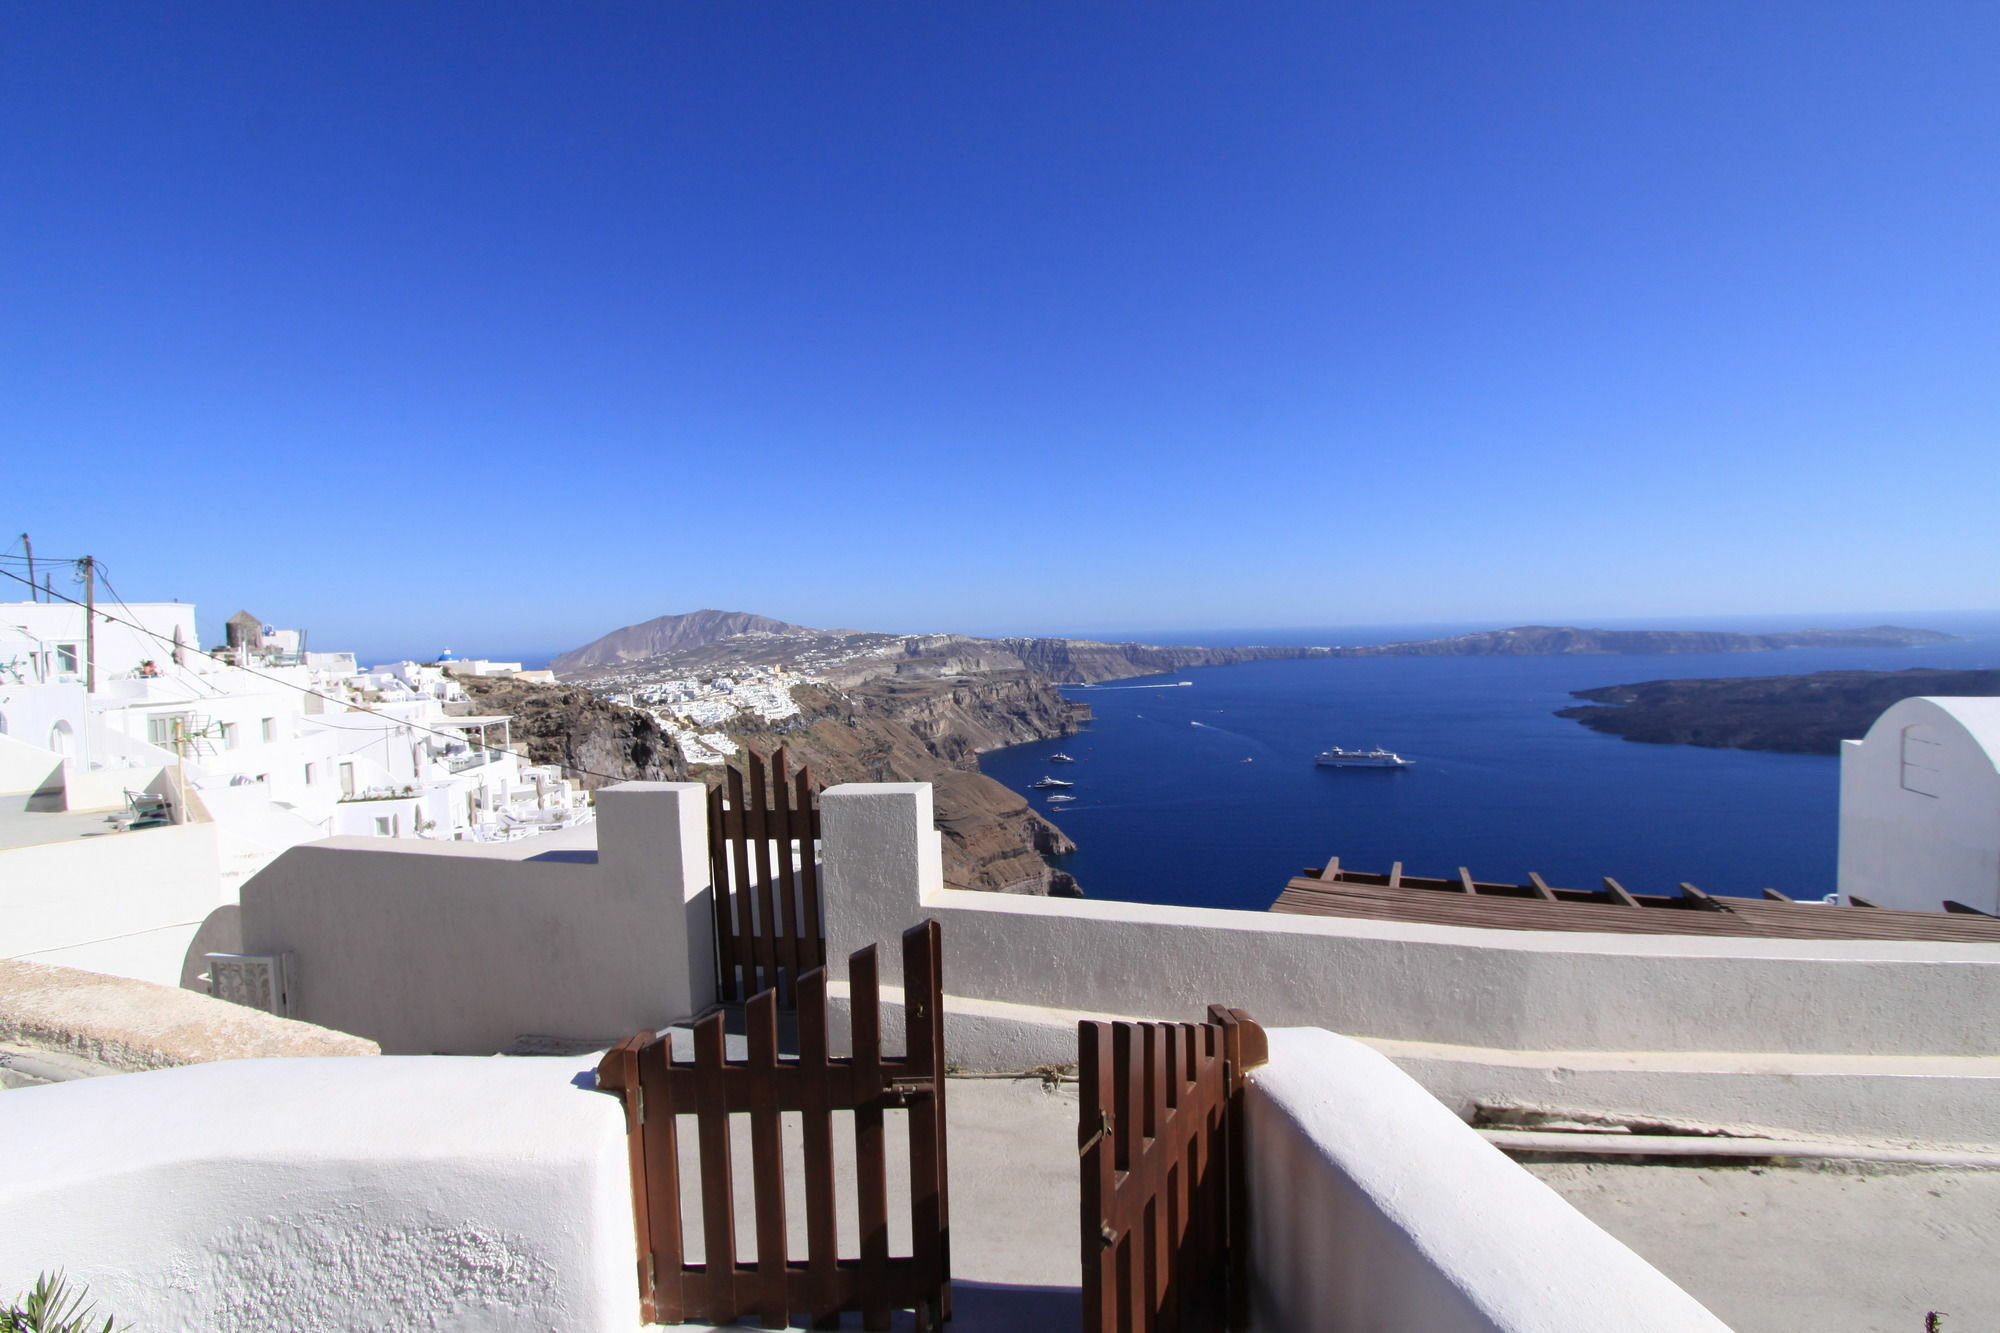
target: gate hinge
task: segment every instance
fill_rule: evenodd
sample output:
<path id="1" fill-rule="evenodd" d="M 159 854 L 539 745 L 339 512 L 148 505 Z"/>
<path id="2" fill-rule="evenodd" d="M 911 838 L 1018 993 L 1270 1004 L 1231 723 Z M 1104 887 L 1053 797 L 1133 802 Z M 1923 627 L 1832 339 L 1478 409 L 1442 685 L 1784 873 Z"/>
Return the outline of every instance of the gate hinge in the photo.
<path id="1" fill-rule="evenodd" d="M 1085 1153 L 1102 1139 L 1109 1137 L 1113 1134 L 1114 1118 L 1108 1110 L 1100 1109 L 1099 1114 L 1100 1124 L 1098 1129 L 1078 1147 L 1079 1155 Z"/>

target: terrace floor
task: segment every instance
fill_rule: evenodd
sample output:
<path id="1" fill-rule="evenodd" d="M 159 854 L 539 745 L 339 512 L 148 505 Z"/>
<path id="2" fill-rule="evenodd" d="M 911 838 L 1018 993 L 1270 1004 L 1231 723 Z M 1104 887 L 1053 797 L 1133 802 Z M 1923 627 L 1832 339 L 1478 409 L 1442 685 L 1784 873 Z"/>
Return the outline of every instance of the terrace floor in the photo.
<path id="1" fill-rule="evenodd" d="M 1831 1160 L 1772 1167 L 1637 1165 L 1615 1162 L 1530 1162 L 1527 1169 L 1693 1295 L 1738 1333 L 1923 1333 L 1932 1312 L 1942 1333 L 1980 1333 L 2000 1327 L 2000 1270 L 1990 1260 L 2000 1242 L 2000 1171 L 1898 1166 Z"/>
<path id="2" fill-rule="evenodd" d="M 0 795 L 0 850 L 61 842 L 78 838 L 101 836 L 123 836 L 105 818 L 120 806 L 88 811 L 37 811 L 26 808 L 28 798 L 20 795 Z"/>

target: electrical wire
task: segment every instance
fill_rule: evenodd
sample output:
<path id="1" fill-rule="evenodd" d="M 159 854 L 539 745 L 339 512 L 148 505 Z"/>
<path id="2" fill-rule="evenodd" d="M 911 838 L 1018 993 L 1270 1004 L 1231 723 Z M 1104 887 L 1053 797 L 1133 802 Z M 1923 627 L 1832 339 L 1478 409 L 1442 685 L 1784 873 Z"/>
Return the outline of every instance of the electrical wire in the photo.
<path id="1" fill-rule="evenodd" d="M 211 659 L 226 667 L 318 699 L 357 711 L 373 712 L 365 708 L 355 708 L 351 701 L 324 693 L 240 664 L 219 659 Z M 468 743 L 464 733 L 445 731 L 414 722 L 399 722 L 383 731 L 406 729 L 427 733 L 450 741 Z M 85 608 L 104 620 L 126 626 L 170 646 L 173 641 L 141 624 L 112 615 L 100 609 Z M 567 771 L 612 782 L 625 782 L 628 778 L 554 761 L 554 766 Z M 512 756 L 532 764 L 537 762 L 523 752 L 483 744 L 480 748 Z M 0 569 L 0 575 L 28 585 L 28 580 L 5 569 Z M 52 593 L 58 599 L 83 608 L 85 603 L 60 593 Z"/>
<path id="2" fill-rule="evenodd" d="M 136 617 L 109 578 L 107 564 L 98 560 L 93 560 L 93 568 L 96 574 L 119 607 L 136 622 Z M 188 673 L 189 677 L 203 689 L 209 692 L 210 697 L 225 697 L 227 692 L 204 680 L 196 673 Z M 198 645 L 181 645 L 176 639 L 175 646 L 177 652 L 184 646 L 193 646 L 199 651 Z"/>

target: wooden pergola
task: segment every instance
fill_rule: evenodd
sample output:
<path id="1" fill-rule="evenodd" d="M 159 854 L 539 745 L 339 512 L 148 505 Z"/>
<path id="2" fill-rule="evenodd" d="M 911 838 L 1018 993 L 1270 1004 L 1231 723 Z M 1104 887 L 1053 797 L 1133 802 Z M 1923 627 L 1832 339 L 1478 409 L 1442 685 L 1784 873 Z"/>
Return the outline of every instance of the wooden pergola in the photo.
<path id="1" fill-rule="evenodd" d="M 1454 880 L 1404 875 L 1399 861 L 1386 873 L 1345 870 L 1335 857 L 1323 868 L 1310 867 L 1287 885 L 1268 910 L 1278 913 L 1416 922 L 1496 929 L 1817 939 L 1913 940 L 2000 943 L 2000 919 L 1948 900 L 1939 913 L 1886 908 L 1850 896 L 1847 906 L 1795 901 L 1774 889 L 1764 889 L 1762 899 L 1712 895 L 1684 882 L 1677 894 L 1634 894 L 1608 876 L 1596 890 L 1553 886 L 1531 871 L 1525 884 L 1479 881 L 1463 866 Z"/>

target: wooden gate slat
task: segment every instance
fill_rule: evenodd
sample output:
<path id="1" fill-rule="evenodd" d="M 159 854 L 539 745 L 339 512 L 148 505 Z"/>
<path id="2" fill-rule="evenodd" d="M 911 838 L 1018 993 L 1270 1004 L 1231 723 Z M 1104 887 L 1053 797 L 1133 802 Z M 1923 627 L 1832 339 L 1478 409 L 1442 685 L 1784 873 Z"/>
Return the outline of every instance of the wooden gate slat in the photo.
<path id="1" fill-rule="evenodd" d="M 682 1284 L 688 1292 L 687 1317 L 725 1322 L 736 1317 L 735 1269 L 736 1263 L 733 1170 L 727 1105 L 719 1079 L 710 1078 L 699 1084 L 697 1107 L 703 1208 L 704 1262 L 698 1278 L 690 1272 Z M 717 1012 L 694 1027 L 695 1067 L 710 1074 L 720 1071 L 726 1055 L 723 1016 Z"/>
<path id="2" fill-rule="evenodd" d="M 810 768 L 804 765 L 796 776 L 792 805 L 804 821 L 797 826 L 800 842 L 800 875 L 803 955 L 801 964 L 808 968 L 825 966 L 824 926 L 817 874 L 817 859 L 812 851 L 819 834 L 819 815 L 813 804 Z"/>
<path id="3" fill-rule="evenodd" d="M 805 1300 L 801 1304 L 814 1328 L 838 1328 L 842 1301 L 839 1266 L 831 1108 L 827 1010 L 826 975 L 823 969 L 815 969 L 800 980 L 798 1002 L 799 1066 L 803 1088 L 802 1135 L 808 1257 Z"/>
<path id="4" fill-rule="evenodd" d="M 856 1104 L 854 1115 L 863 1329 L 886 1330 L 890 1327 L 890 1309 L 884 1288 L 888 1255 L 886 1162 L 883 1111 L 879 1093 L 881 1087 L 878 965 L 875 947 L 871 945 L 857 953 L 850 962 L 850 995 L 855 1069 L 863 1087 L 873 1087 L 877 1093 Z"/>
<path id="5" fill-rule="evenodd" d="M 801 926 L 796 896 L 787 750 L 781 746 L 772 757 L 769 777 L 771 798 L 768 807 L 767 829 L 772 856 L 771 889 L 779 910 L 774 918 L 777 927 L 781 991 L 789 1001 L 797 978 L 804 970 L 800 947 Z"/>
<path id="6" fill-rule="evenodd" d="M 1116 1239 L 1103 1224 L 1115 1188 L 1116 1140 L 1109 1109 L 1114 1104 L 1115 1068 L 1112 1047 L 1113 1025 L 1086 1021 L 1079 1023 L 1079 1077 L 1080 1105 L 1086 1109 L 1079 1126 L 1080 1170 L 1080 1229 L 1083 1254 L 1082 1281 L 1086 1327 L 1095 1330 L 1115 1330 L 1118 1305 L 1112 1283 L 1106 1280 L 1107 1252 Z"/>
<path id="7" fill-rule="evenodd" d="M 931 996 L 941 994 L 939 928 L 933 921 L 904 936 L 904 978 L 908 1075 L 932 1077 L 937 1094 L 915 1098 L 908 1115 L 913 1254 L 918 1273 L 950 1272 L 944 1249 L 948 1239 L 944 1224 L 947 1214 L 943 1193 L 945 1186 L 943 1081 L 941 1077 L 942 1013 L 936 1011 Z M 926 1294 L 919 1308 L 919 1329 L 929 1328 L 949 1317 L 943 1289 Z"/>
<path id="8" fill-rule="evenodd" d="M 724 791 L 718 786 L 708 790 L 709 823 L 708 827 L 712 909 L 715 925 L 719 994 L 726 997 L 742 994 L 742 980 L 738 972 L 741 961 L 741 932 L 736 919 L 735 895 L 731 892 L 728 859 L 729 843 L 724 824 Z"/>
<path id="9" fill-rule="evenodd" d="M 787 1285 L 788 1260 L 782 1126 L 775 1086 L 778 1073 L 777 993 L 767 989 L 752 999 L 746 1010 L 748 1064 L 758 1077 L 754 1085 L 751 1136 L 757 1258 L 748 1302 L 750 1311 L 761 1316 L 766 1328 L 785 1328 L 788 1322 Z"/>
<path id="10" fill-rule="evenodd" d="M 676 1117 L 663 1109 L 672 1106 L 664 1078 L 670 1052 L 669 1043 L 653 1043 L 641 1053 L 637 1068 L 640 1111 L 652 1108 L 653 1114 L 645 1115 L 641 1135 L 647 1168 L 645 1199 L 651 1220 L 648 1241 L 641 1244 L 649 1255 L 650 1283 L 662 1322 L 680 1318 L 684 1303 L 682 1280 L 684 1249 L 679 1189 L 680 1171 Z"/>

